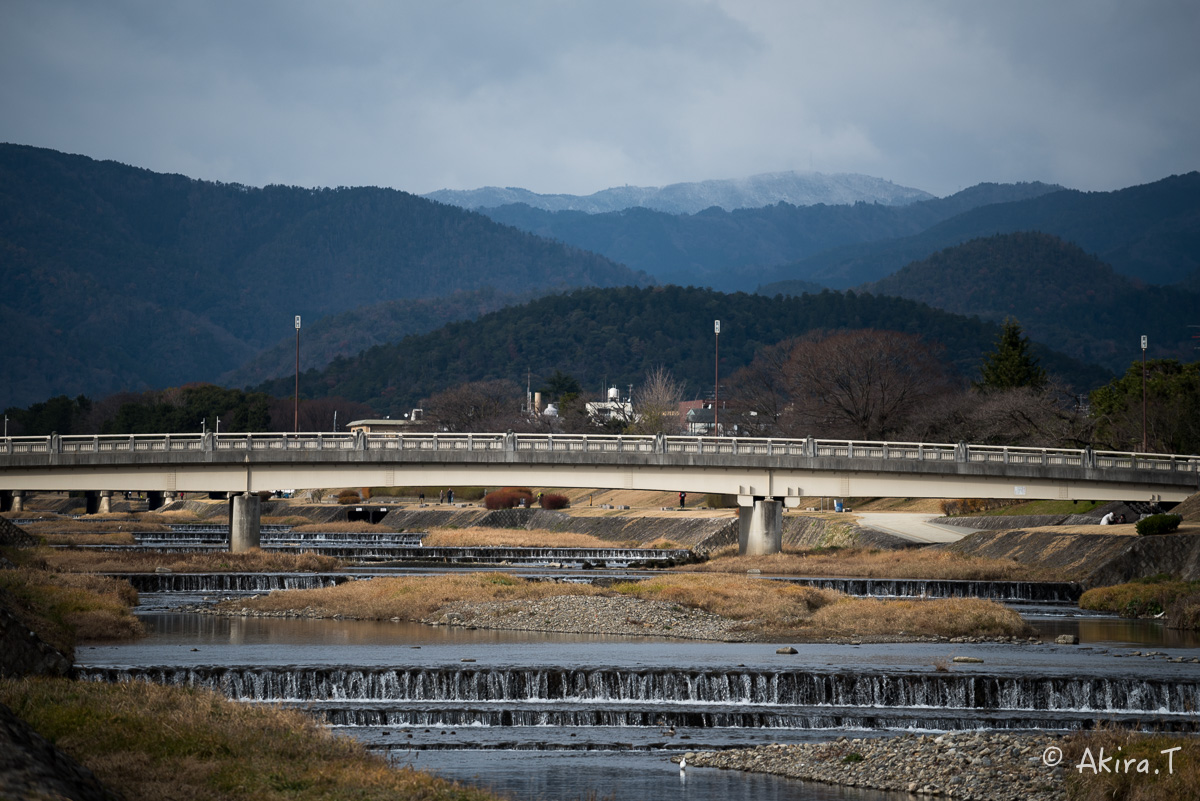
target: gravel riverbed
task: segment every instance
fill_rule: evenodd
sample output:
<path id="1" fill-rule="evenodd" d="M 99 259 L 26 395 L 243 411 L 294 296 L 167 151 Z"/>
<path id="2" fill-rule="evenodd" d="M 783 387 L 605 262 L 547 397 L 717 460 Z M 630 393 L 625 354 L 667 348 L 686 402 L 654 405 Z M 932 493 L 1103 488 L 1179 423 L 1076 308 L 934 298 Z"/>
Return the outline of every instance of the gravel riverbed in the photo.
<path id="1" fill-rule="evenodd" d="M 790 745 L 777 744 L 748 749 L 684 754 L 688 765 L 757 772 L 838 785 L 980 801 L 1055 801 L 1066 797 L 1062 766 L 1048 767 L 1042 757 L 1049 752 L 1051 763 L 1060 741 L 1051 735 L 977 732 L 961 732 L 944 734 L 852 739 L 843 736 L 832 742 Z"/>
<path id="2" fill-rule="evenodd" d="M 703 611 L 665 602 L 644 600 L 621 596 L 558 596 L 539 600 L 488 602 L 462 602 L 450 604 L 422 621 L 427 624 L 510 630 L 619 635 L 637 635 L 737 642 L 755 639 L 746 629 L 746 623 Z"/>

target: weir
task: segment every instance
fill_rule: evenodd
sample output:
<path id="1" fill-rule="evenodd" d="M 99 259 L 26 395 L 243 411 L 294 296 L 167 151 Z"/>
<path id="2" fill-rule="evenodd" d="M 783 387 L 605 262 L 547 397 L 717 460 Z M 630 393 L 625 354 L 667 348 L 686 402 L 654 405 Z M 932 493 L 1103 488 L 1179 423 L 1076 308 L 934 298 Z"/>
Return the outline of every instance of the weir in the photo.
<path id="1" fill-rule="evenodd" d="M 81 667 L 79 678 L 94 681 L 137 681 L 211 688 L 237 700 L 297 705 L 334 726 L 629 727 L 675 727 L 704 730 L 725 728 L 820 729 L 1088 729 L 1103 721 L 1124 727 L 1191 732 L 1200 729 L 1194 710 L 1200 702 L 1200 680 L 1100 677 L 925 674 L 839 671 L 707 670 L 596 668 L 422 668 L 201 666 L 197 667 Z"/>

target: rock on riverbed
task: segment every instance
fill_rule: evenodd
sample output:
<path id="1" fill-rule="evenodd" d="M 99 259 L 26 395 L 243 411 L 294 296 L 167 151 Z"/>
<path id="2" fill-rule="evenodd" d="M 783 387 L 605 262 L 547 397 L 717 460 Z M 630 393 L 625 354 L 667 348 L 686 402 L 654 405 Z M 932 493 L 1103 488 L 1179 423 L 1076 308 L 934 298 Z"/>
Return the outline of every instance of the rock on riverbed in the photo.
<path id="1" fill-rule="evenodd" d="M 921 735 L 852 739 L 841 737 L 831 742 L 791 745 L 772 745 L 733 751 L 685 753 L 689 765 L 751 771 L 848 786 L 907 792 L 922 795 L 986 801 L 1055 801 L 1066 797 L 1061 767 L 1047 767 L 1042 760 L 1047 749 L 1059 741 L 1050 735 L 983 732 L 962 732 L 933 736 Z"/>
<path id="2" fill-rule="evenodd" d="M 625 597 L 585 596 L 560 596 L 537 600 L 519 600 L 495 602 L 460 602 L 447 605 L 422 622 L 430 624 L 492 629 L 620 635 L 638 635 L 724 641 L 748 641 L 753 637 L 742 629 L 746 624 L 701 610 L 687 608 L 676 604 Z"/>

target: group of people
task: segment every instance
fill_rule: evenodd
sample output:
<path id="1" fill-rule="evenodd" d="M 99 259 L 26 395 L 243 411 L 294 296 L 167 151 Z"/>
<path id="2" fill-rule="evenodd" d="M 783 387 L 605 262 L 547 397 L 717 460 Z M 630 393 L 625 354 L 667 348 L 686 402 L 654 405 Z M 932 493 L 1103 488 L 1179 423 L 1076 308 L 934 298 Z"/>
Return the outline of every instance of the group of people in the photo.
<path id="1" fill-rule="evenodd" d="M 1101 518 L 1100 525 L 1121 524 L 1126 523 L 1126 518 L 1124 514 L 1114 515 L 1114 513 L 1110 511 Z"/>
<path id="2" fill-rule="evenodd" d="M 454 492 L 452 487 L 439 492 L 439 504 L 449 503 L 453 505 L 454 499 Z M 422 494 L 422 500 L 423 498 L 423 492 Z"/>

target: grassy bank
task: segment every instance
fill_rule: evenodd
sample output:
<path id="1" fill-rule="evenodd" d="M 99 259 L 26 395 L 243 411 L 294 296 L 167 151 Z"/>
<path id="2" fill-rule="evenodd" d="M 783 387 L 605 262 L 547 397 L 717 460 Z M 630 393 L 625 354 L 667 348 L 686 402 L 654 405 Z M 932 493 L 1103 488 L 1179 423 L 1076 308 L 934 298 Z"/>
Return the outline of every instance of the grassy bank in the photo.
<path id="1" fill-rule="evenodd" d="M 1200 801 L 1200 739 L 1178 735 L 1148 734 L 1108 729 L 1068 736 L 1063 748 L 1067 797 L 1073 801 L 1159 801 L 1166 798 L 1175 801 Z M 1091 764 L 1099 765 L 1101 747 L 1105 758 L 1118 757 L 1108 763 L 1109 771 L 1089 769 L 1086 751 L 1090 749 Z M 1170 757 L 1162 752 L 1178 747 Z M 1077 768 L 1081 764 L 1086 765 L 1082 771 Z"/>
<path id="2" fill-rule="evenodd" d="M 0 601 L 26 626 L 37 633 L 45 641 L 69 657 L 73 654 L 76 642 L 86 640 L 120 640 L 137 638 L 144 633 L 141 623 L 131 614 L 130 607 L 137 604 L 137 594 L 127 582 L 99 576 L 49 572 L 35 565 L 29 564 L 15 569 L 0 570 Z"/>
<path id="3" fill-rule="evenodd" d="M 52 569 L 72 572 L 127 573 L 153 572 L 159 568 L 181 573 L 225 572 L 327 572 L 340 569 L 343 563 L 337 558 L 310 553 L 276 553 L 254 549 L 246 552 L 171 553 L 142 552 L 108 553 L 101 551 L 43 549 L 38 553 Z"/>
<path id="4" fill-rule="evenodd" d="M 501 573 L 479 573 L 463 575 L 381 578 L 318 589 L 271 593 L 254 599 L 238 599 L 217 606 L 229 614 L 245 609 L 266 613 L 294 613 L 316 616 L 382 620 L 397 619 L 420 620 L 433 616 L 450 603 L 537 600 L 559 596 L 620 595 L 703 610 L 741 623 L 744 631 L 765 636 L 788 635 L 819 638 L 843 636 L 1026 636 L 1030 631 L 1017 614 L 994 602 L 972 599 L 913 601 L 859 601 L 837 592 L 741 576 L 670 573 L 640 582 L 622 582 L 606 590 L 589 585 L 536 582 Z"/>
<path id="5" fill-rule="evenodd" d="M 729 546 L 716 552 L 711 560 L 701 565 L 679 569 L 725 573 L 742 573 L 754 569 L 766 574 L 870 578 L 899 578 L 971 580 L 1061 581 L 1069 578 L 1063 571 L 1026 565 L 1007 559 L 993 559 L 969 556 L 947 551 L 924 548 L 893 551 L 859 548 L 785 549 L 783 553 L 766 556 L 737 556 L 737 546 Z"/>
<path id="6" fill-rule="evenodd" d="M 298 711 L 234 703 L 207 691 L 137 683 L 105 684 L 51 680 L 0 681 L 0 699 L 42 735 L 96 774 L 102 783 L 133 801 L 172 799 L 251 801 L 353 799 L 360 801 L 411 799 L 418 801 L 488 801 L 496 797 L 481 790 L 462 787 L 410 769 L 395 769 L 355 741 L 335 736 Z"/>
<path id="7" fill-rule="evenodd" d="M 1081 596 L 1079 604 L 1082 609 L 1110 612 L 1131 618 L 1160 616 L 1177 601 L 1200 592 L 1200 581 L 1176 581 L 1164 576 L 1156 576 L 1118 585 L 1090 589 Z"/>

